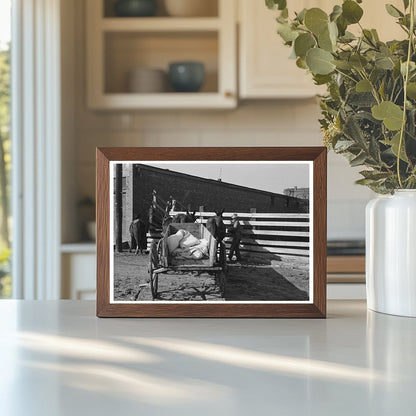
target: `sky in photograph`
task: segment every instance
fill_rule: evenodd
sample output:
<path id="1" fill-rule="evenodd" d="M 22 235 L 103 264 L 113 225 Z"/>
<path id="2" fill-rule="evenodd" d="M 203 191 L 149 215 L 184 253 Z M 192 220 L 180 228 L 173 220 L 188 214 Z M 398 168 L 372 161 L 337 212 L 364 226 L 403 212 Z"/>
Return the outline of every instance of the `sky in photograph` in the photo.
<path id="1" fill-rule="evenodd" d="M 160 168 L 188 174 L 214 180 L 221 178 L 222 181 L 234 184 L 267 191 L 275 193 L 283 193 L 283 189 L 294 187 L 309 187 L 309 165 L 305 163 L 296 164 L 266 163 L 246 163 L 238 164 L 216 163 L 212 164 L 200 163 L 196 164 L 174 163 L 149 163 L 149 165 Z"/>
<path id="2" fill-rule="evenodd" d="M 10 41 L 10 36 L 11 26 L 10 28 L 11 20 L 10 12 L 11 6 L 11 0 L 0 0 L 0 48 L 4 47 L 5 44 Z"/>

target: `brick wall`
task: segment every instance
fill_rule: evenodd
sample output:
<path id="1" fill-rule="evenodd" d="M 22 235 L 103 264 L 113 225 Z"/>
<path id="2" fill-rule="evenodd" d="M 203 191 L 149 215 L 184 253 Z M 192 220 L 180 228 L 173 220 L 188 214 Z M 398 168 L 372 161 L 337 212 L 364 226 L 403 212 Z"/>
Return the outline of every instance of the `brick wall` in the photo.
<path id="1" fill-rule="evenodd" d="M 232 211 L 239 212 L 250 212 L 250 208 L 256 208 L 257 212 L 307 212 L 303 201 L 282 195 L 247 189 L 216 181 L 200 179 L 187 175 L 177 174 L 153 168 L 148 168 L 142 165 L 136 165 L 133 170 L 133 192 L 127 194 L 132 197 L 132 202 L 126 200 L 126 210 L 131 211 L 127 215 L 133 217 L 139 214 L 146 217 L 152 200 L 153 190 L 157 190 L 157 196 L 167 201 L 171 196 L 193 211 L 198 211 L 200 206 L 204 206 L 204 211 L 216 211 L 224 209 L 228 212 Z M 128 229 L 127 217 L 123 228 Z"/>

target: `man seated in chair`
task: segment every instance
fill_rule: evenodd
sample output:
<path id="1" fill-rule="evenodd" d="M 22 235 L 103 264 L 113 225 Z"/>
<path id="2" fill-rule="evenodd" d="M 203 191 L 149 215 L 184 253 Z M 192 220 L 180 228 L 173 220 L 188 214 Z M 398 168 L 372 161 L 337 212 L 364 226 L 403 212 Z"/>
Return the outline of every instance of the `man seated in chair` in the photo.
<path id="1" fill-rule="evenodd" d="M 228 257 L 231 262 L 235 253 L 237 260 L 237 261 L 241 261 L 240 244 L 242 232 L 240 222 L 239 222 L 237 214 L 233 214 L 231 218 L 231 226 L 228 230 L 231 235 L 231 244 L 229 253 Z"/>

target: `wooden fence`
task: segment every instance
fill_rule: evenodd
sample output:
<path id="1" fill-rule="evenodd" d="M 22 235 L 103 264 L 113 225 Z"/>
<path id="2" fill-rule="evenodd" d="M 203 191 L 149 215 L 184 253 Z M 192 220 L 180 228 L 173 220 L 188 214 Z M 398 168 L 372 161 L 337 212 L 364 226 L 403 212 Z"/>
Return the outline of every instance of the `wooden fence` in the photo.
<path id="1" fill-rule="evenodd" d="M 269 253 L 308 256 L 310 242 L 309 237 L 310 227 L 309 214 L 299 213 L 237 213 L 242 229 L 241 251 L 261 253 Z M 197 222 L 205 224 L 208 218 L 215 216 L 215 212 L 196 212 Z M 148 233 L 148 248 L 152 242 L 161 238 L 161 230 L 153 230 Z M 231 226 L 231 217 L 233 212 L 223 213 L 223 221 L 227 228 Z M 228 248 L 231 240 L 227 231 L 227 235 L 224 241 Z M 182 211 L 169 212 L 171 216 L 182 213 Z"/>

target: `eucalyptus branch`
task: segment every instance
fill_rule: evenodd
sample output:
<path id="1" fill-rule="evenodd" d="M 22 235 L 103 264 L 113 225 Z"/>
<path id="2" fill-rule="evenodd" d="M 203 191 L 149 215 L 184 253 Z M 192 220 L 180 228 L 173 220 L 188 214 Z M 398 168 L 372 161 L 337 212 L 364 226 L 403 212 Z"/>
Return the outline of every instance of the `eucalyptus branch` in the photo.
<path id="1" fill-rule="evenodd" d="M 331 143 L 335 152 L 347 155 L 354 160 L 354 164 L 367 166 L 370 170 L 366 172 L 364 184 L 381 193 L 391 193 L 394 189 L 416 187 L 416 146 L 414 142 L 416 134 L 410 120 L 411 116 L 416 116 L 416 73 L 413 69 L 412 60 L 416 50 L 416 25 L 415 16 L 416 0 L 404 0 L 405 12 L 404 16 L 394 7 L 387 7 L 388 13 L 394 17 L 406 35 L 405 40 L 379 41 L 376 34 L 364 28 L 361 19 L 365 11 L 360 7 L 360 0 L 342 6 L 338 5 L 331 15 L 317 7 L 305 9 L 301 23 L 298 18 L 291 20 L 286 9 L 279 24 L 286 26 L 279 33 L 288 45 L 294 43 L 287 41 L 292 33 L 303 36 L 298 38 L 296 53 L 298 57 L 304 58 L 305 68 L 316 77 L 317 82 L 326 84 L 328 96 L 321 97 L 321 110 L 323 117 L 321 123 L 325 142 Z M 339 25 L 338 18 L 343 18 L 347 27 L 353 24 L 362 32 L 356 36 L 338 33 L 335 40 L 331 32 L 328 40 L 327 32 L 331 30 L 332 21 Z M 285 0 L 268 0 L 269 7 L 274 8 L 276 4 L 286 4 Z M 388 171 L 391 175 L 381 178 L 379 171 Z M 335 50 L 326 46 L 330 39 L 335 44 Z M 358 148 L 363 156 L 357 159 Z M 324 35 L 320 44 L 320 34 Z M 344 139 L 352 143 L 343 143 Z"/>
<path id="2" fill-rule="evenodd" d="M 396 88 L 397 80 L 394 80 L 392 89 L 389 99 L 390 101 L 396 102 L 394 101 L 393 101 L 395 88 Z"/>
<path id="3" fill-rule="evenodd" d="M 363 79 L 367 80 L 370 85 L 372 94 L 378 104 L 380 104 L 380 100 L 381 101 L 377 91 L 374 85 L 371 81 L 367 75 L 364 68 L 362 66 L 362 71 L 360 71 L 360 75 L 364 78 Z"/>
<path id="4" fill-rule="evenodd" d="M 398 22 L 399 27 L 404 31 L 405 31 L 406 35 L 410 36 L 409 35 L 409 30 L 405 27 L 399 23 Z"/>
<path id="5" fill-rule="evenodd" d="M 342 75 L 351 80 L 355 83 L 357 83 L 357 80 L 354 78 L 343 72 L 337 68 L 335 68 L 335 71 Z"/>
<path id="6" fill-rule="evenodd" d="M 394 98 L 393 102 L 396 103 L 399 97 L 403 90 L 403 88 L 400 88 L 395 97 Z"/>
<path id="7" fill-rule="evenodd" d="M 399 185 L 402 189 L 403 187 L 400 169 L 400 158 L 403 145 L 404 138 L 407 118 L 406 114 L 407 108 L 407 86 L 409 78 L 410 63 L 411 61 L 413 46 L 414 30 L 415 26 L 414 17 L 414 0 L 410 0 L 409 4 L 410 8 L 410 26 L 409 33 L 408 50 L 406 64 L 406 69 L 404 77 L 404 84 L 403 89 L 404 93 L 403 112 L 402 123 L 400 132 L 400 136 L 397 155 L 397 173 Z"/>

